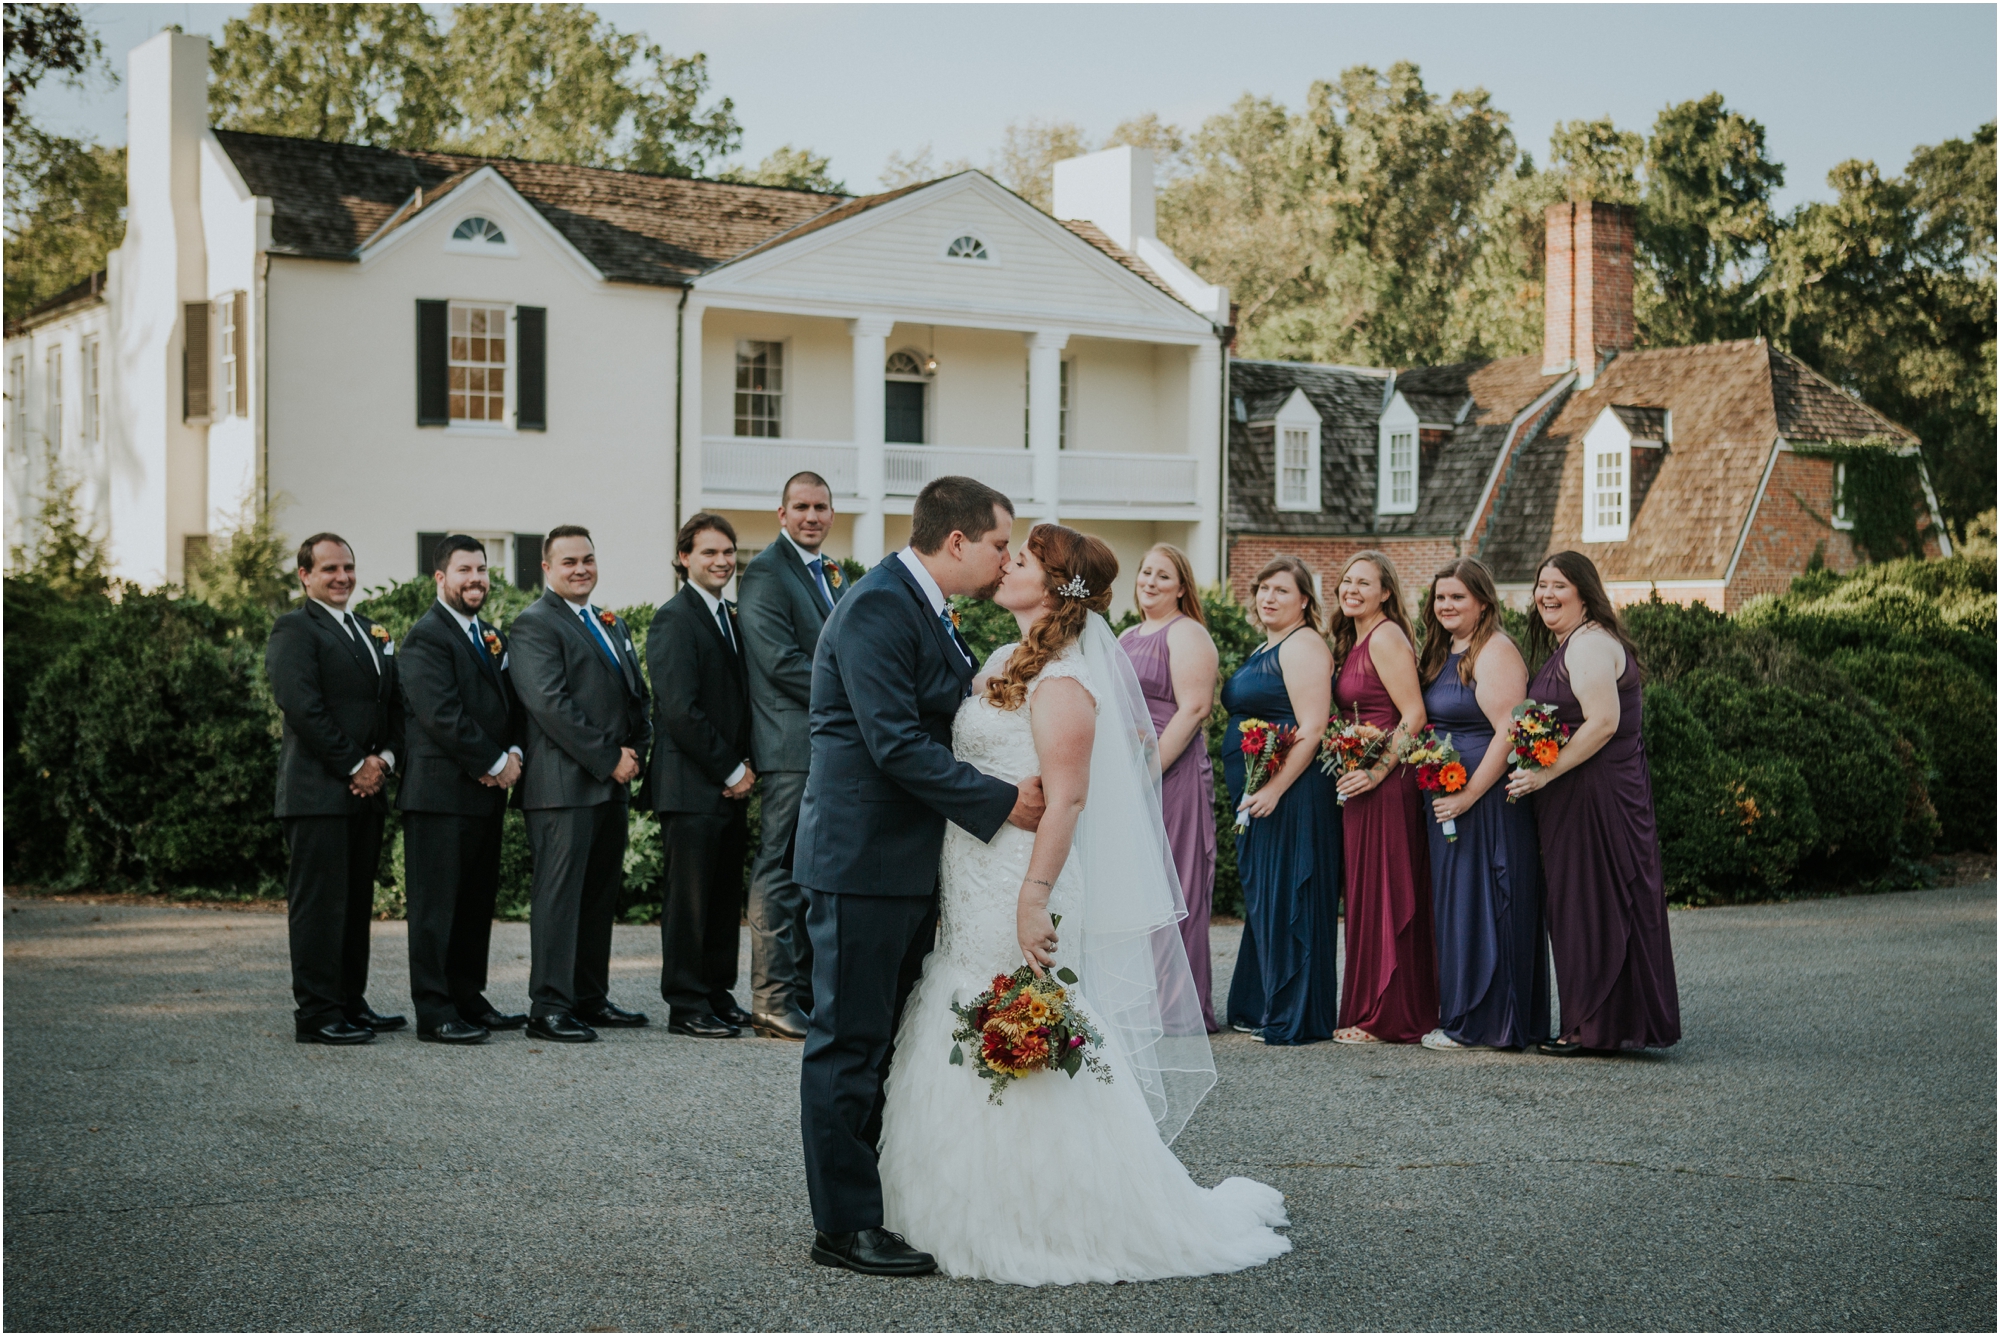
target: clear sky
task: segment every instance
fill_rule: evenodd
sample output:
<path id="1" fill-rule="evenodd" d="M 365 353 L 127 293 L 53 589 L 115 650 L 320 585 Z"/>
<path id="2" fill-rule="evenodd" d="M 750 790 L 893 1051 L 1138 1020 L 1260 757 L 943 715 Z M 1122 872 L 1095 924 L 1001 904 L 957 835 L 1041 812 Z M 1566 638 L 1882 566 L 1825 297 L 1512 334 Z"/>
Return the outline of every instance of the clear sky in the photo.
<path id="1" fill-rule="evenodd" d="M 1070 119 L 1100 137 L 1122 119 L 1148 110 L 1190 128 L 1248 91 L 1302 107 L 1309 82 L 1353 65 L 1415 60 L 1433 92 L 1483 85 L 1511 117 L 1518 141 L 1541 161 L 1557 121 L 1609 114 L 1624 128 L 1646 130 L 1661 107 L 1715 90 L 1767 128 L 1769 152 L 1787 168 L 1780 204 L 1826 197 L 1825 172 L 1843 158 L 1862 157 L 1899 172 L 1914 146 L 1966 134 L 1996 114 L 1996 7 L 1991 4 L 1692 4 L 1670 5 L 1239 4 L 909 4 L 597 5 L 620 28 L 643 31 L 673 53 L 706 52 L 716 91 L 734 98 L 749 162 L 786 141 L 828 154 L 851 191 L 873 190 L 888 154 L 931 144 L 939 160 L 962 157 L 983 165 L 1011 119 Z M 247 4 L 83 4 L 121 71 L 126 50 L 170 22 L 215 37 Z M 124 92 L 99 85 L 83 92 L 47 86 L 28 105 L 51 128 L 122 142 Z"/>

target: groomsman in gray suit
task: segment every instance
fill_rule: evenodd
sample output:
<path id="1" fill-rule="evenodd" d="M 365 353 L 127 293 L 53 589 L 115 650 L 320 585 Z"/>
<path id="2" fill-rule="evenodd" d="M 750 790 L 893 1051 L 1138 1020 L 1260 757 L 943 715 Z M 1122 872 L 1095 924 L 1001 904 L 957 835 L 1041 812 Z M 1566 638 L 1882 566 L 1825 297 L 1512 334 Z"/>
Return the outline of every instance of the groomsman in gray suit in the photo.
<path id="1" fill-rule="evenodd" d="M 830 487 L 817 473 L 801 472 L 786 482 L 778 512 L 781 534 L 740 573 L 738 606 L 748 660 L 752 721 L 752 764 L 763 779 L 760 845 L 753 860 L 747 912 L 752 932 L 752 1025 L 761 1036 L 803 1041 L 810 1007 L 811 950 L 806 931 L 804 894 L 784 864 L 800 811 L 811 755 L 809 709 L 813 662 L 821 629 L 845 590 L 838 563 L 821 554 L 834 517 Z"/>

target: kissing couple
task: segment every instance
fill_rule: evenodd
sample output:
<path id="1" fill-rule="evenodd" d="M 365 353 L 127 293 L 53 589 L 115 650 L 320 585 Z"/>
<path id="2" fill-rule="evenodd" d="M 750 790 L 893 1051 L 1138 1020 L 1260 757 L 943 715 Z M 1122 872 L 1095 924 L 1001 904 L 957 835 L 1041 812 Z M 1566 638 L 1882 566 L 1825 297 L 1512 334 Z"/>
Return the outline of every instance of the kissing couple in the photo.
<path id="1" fill-rule="evenodd" d="M 818 1263 L 879 1275 L 952 1274 L 1030 1285 L 1151 1279 L 1242 1270 L 1289 1251 L 1281 1192 L 1242 1177 L 1199 1188 L 1168 1146 L 1217 1077 L 1178 923 L 1186 913 L 1160 810 L 1157 740 L 1136 675 L 1105 622 L 1119 565 L 1103 541 L 1054 523 L 1036 524 L 1018 553 L 1009 553 L 1014 509 L 1006 496 L 968 477 L 931 481 L 915 501 L 909 547 L 883 560 L 839 602 L 819 641 L 810 693 L 811 765 L 796 835 L 793 876 L 808 892 L 814 1005 L 801 1068 L 802 1133 Z M 1035 1070 L 997 1090 L 952 1054 L 960 1007 L 1024 964 L 1038 978 L 1060 967 L 1072 1008 L 1100 1039 L 1092 1075 Z M 990 597 L 1019 621 L 1022 637 L 979 664 L 950 617 L 952 595 Z"/>

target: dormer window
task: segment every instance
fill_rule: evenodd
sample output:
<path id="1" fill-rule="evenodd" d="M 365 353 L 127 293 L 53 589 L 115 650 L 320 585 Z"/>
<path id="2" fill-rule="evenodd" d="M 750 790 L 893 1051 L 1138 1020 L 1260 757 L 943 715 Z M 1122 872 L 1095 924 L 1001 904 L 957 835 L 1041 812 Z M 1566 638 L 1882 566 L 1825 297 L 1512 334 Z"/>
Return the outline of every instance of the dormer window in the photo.
<path id="1" fill-rule="evenodd" d="M 486 218 L 474 216 L 461 221 L 453 231 L 452 239 L 461 242 L 474 242 L 503 247 L 508 243 L 505 235 L 498 225 Z"/>
<path id="2" fill-rule="evenodd" d="M 1602 412 L 1585 435 L 1583 446 L 1582 528 L 1581 537 L 1584 542 L 1616 542 L 1628 539 L 1631 513 L 1633 432 L 1627 418 L 1637 421 L 1632 411 L 1609 407 Z"/>
<path id="3" fill-rule="evenodd" d="M 992 256 L 986 244 L 979 237 L 969 234 L 958 236 L 947 245 L 945 252 L 946 259 L 985 263 L 992 262 Z"/>
<path id="4" fill-rule="evenodd" d="M 1393 394 L 1378 424 L 1377 513 L 1381 515 L 1411 514 L 1416 511 L 1420 485 L 1420 426 L 1418 414 L 1401 393 Z"/>
<path id="5" fill-rule="evenodd" d="M 1294 389 L 1272 420 L 1274 461 L 1275 505 L 1279 511 L 1317 513 L 1322 509 L 1321 488 L 1321 442 L 1322 418 L 1302 390 Z"/>

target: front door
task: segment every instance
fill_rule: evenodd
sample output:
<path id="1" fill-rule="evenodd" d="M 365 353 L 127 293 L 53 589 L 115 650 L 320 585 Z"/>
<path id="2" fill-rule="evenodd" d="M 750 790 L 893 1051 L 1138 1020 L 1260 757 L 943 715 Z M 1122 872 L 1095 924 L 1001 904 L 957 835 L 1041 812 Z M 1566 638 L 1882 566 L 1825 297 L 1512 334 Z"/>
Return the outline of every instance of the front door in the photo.
<path id="1" fill-rule="evenodd" d="M 923 444 L 925 440 L 924 429 L 926 384 L 919 381 L 892 380 L 885 382 L 885 407 L 884 438 L 887 443 Z"/>

